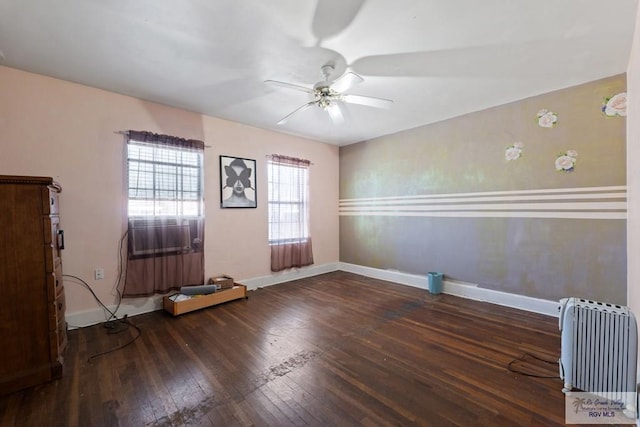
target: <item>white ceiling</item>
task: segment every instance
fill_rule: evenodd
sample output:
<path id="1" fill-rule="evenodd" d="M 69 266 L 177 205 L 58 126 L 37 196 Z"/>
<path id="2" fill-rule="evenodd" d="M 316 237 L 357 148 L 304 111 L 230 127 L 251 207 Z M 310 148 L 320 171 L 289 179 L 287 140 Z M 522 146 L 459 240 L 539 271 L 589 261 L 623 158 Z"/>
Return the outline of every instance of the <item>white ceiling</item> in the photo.
<path id="1" fill-rule="evenodd" d="M 630 52 L 638 0 L 445 0 L 58 0 L 0 0 L 0 50 L 5 55 L 0 64 L 255 126 L 340 145 L 354 143 L 566 87 L 625 72 Z M 345 123 L 335 125 L 324 110 L 314 107 L 292 117 L 284 126 L 275 123 L 310 99 L 304 92 L 263 84 L 270 78 L 311 87 L 322 78 L 320 67 L 329 62 L 336 64 L 336 74 L 353 71 L 365 79 L 347 92 L 395 100 L 390 111 L 352 104 L 344 106 Z"/>

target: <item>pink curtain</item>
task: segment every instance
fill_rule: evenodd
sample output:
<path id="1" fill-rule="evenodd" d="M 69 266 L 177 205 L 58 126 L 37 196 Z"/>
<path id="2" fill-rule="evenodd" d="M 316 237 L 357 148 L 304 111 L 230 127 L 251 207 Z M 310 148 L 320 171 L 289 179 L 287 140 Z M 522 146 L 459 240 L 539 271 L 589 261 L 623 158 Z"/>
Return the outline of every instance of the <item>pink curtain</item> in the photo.
<path id="1" fill-rule="evenodd" d="M 309 237 L 304 242 L 294 243 L 289 243 L 271 244 L 271 270 L 274 272 L 282 271 L 288 268 L 308 266 L 314 263 L 313 258 L 311 238 Z"/>
<path id="2" fill-rule="evenodd" d="M 275 272 L 294 267 L 301 267 L 313 264 L 312 242 L 309 233 L 309 221 L 308 178 L 310 161 L 279 155 L 272 155 L 268 164 L 269 170 L 269 242 L 271 250 L 271 270 Z"/>
<path id="3" fill-rule="evenodd" d="M 140 297 L 166 293 L 172 290 L 179 290 L 182 286 L 195 285 L 202 285 L 204 281 L 204 269 L 202 251 L 176 255 L 167 255 L 147 258 L 129 259 L 127 263 L 126 282 L 123 297 Z"/>

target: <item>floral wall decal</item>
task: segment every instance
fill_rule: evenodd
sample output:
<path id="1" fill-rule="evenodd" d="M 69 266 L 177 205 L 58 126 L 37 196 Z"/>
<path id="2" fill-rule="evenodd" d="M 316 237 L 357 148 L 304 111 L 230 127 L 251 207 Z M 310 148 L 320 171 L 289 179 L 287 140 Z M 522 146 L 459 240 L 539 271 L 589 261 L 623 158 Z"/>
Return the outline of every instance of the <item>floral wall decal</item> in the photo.
<path id="1" fill-rule="evenodd" d="M 622 116 L 626 116 L 627 100 L 627 96 L 626 92 L 621 92 L 610 98 L 605 98 L 605 101 L 602 107 L 602 111 L 605 115 L 609 116 L 613 116 L 617 115 Z"/>
<path id="2" fill-rule="evenodd" d="M 505 151 L 505 158 L 508 162 L 509 161 L 515 160 L 521 157 L 522 149 L 524 145 L 520 142 L 515 142 L 515 143 L 508 147 Z"/>
<path id="3" fill-rule="evenodd" d="M 558 119 L 557 114 L 546 109 L 542 109 L 537 112 L 538 122 L 539 126 L 547 128 L 551 128 L 556 124 Z"/>
<path id="4" fill-rule="evenodd" d="M 574 168 L 578 154 L 576 150 L 567 150 L 566 152 L 559 155 L 555 161 L 555 167 L 557 171 L 572 172 Z"/>

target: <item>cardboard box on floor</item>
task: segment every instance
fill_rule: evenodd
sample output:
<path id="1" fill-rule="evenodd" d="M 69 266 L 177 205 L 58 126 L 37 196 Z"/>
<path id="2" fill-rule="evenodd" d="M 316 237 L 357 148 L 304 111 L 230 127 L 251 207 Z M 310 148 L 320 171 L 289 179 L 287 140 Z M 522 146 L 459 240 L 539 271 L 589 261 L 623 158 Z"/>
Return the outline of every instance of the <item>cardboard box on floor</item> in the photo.
<path id="1" fill-rule="evenodd" d="M 209 284 L 214 284 L 220 289 L 229 289 L 233 287 L 234 285 L 234 279 L 231 277 L 227 275 L 223 275 L 219 276 L 213 277 L 209 279 Z"/>

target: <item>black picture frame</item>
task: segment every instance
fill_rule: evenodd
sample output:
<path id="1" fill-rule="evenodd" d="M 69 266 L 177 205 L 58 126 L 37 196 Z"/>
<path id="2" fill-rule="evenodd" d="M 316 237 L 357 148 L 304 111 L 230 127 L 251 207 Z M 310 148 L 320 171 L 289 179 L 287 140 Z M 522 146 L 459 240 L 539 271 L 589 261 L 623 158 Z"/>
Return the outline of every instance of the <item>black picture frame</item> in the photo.
<path id="1" fill-rule="evenodd" d="M 256 164 L 257 160 L 225 155 L 220 155 L 220 204 L 221 208 L 257 208 Z"/>

